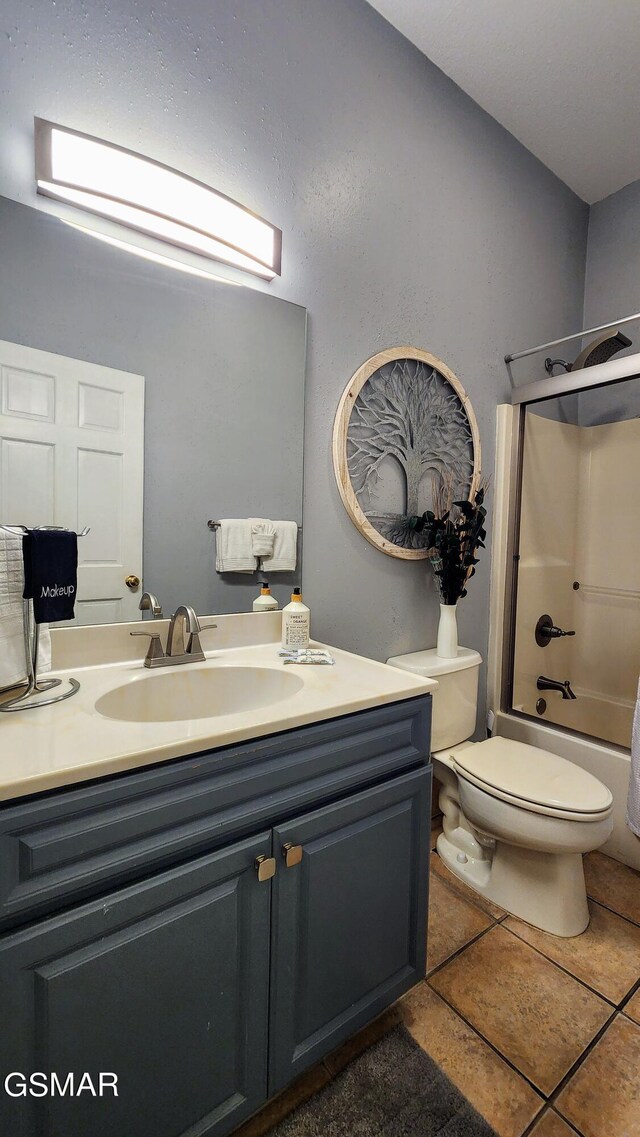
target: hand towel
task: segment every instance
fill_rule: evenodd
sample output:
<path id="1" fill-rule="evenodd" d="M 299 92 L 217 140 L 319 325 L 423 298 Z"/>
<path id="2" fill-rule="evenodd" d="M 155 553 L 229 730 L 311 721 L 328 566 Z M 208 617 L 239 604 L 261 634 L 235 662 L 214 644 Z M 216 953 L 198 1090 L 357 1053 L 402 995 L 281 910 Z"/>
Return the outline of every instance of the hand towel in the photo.
<path id="1" fill-rule="evenodd" d="M 220 573 L 227 572 L 234 572 L 253 573 L 258 569 L 258 562 L 252 548 L 252 527 L 250 518 L 243 519 L 220 519 L 216 533 L 216 571 Z"/>
<path id="2" fill-rule="evenodd" d="M 250 518 L 252 539 L 252 549 L 253 553 L 257 558 L 269 556 L 273 556 L 275 536 L 275 530 L 273 522 L 267 519 L 257 518 Z"/>
<path id="3" fill-rule="evenodd" d="M 298 528 L 297 522 L 282 520 L 273 522 L 275 534 L 273 553 L 269 556 L 261 558 L 261 569 L 267 574 L 274 572 L 294 571 L 297 563 L 297 550 Z"/>
<path id="4" fill-rule="evenodd" d="M 627 801 L 626 822 L 629 827 L 636 836 L 640 837 L 640 682 L 639 682 L 632 729 L 631 754 L 631 769 Z"/>
<path id="5" fill-rule="evenodd" d="M 23 538 L 24 573 L 25 579 L 23 598 L 33 600 L 34 619 L 37 624 L 73 620 L 77 586 L 77 533 L 65 530 L 30 529 Z"/>
<path id="6" fill-rule="evenodd" d="M 10 534 L 0 529 L 0 688 L 13 686 L 25 680 L 27 675 L 24 633 L 24 605 L 23 601 L 24 577 L 21 534 Z M 40 625 L 38 674 L 51 669 L 51 644 L 48 625 Z"/>

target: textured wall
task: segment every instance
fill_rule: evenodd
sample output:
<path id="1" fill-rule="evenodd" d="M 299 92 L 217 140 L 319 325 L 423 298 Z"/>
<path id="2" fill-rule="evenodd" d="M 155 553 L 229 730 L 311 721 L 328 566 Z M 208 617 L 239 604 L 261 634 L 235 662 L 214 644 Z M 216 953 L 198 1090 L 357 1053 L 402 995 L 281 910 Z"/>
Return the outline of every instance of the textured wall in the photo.
<path id="1" fill-rule="evenodd" d="M 103 6 L 84 0 L 4 0 L 1 19 L 0 193 L 32 204 L 32 115 L 36 113 L 131 146 L 209 181 L 279 224 L 284 232 L 283 279 L 270 288 L 309 309 L 305 499 L 305 592 L 311 606 L 314 632 L 328 641 L 379 658 L 434 643 L 438 603 L 424 563 L 402 563 L 376 551 L 353 528 L 340 502 L 331 468 L 330 441 L 334 410 L 345 383 L 362 360 L 386 346 L 410 341 L 446 359 L 470 393 L 480 424 L 486 471 L 492 471 L 495 405 L 509 396 L 503 353 L 558 335 L 580 324 L 588 208 L 361 0 L 200 0 L 114 0 Z M 486 651 L 489 565 L 486 554 L 460 617 L 462 642 Z"/>
<path id="2" fill-rule="evenodd" d="M 585 289 L 584 328 L 640 312 L 640 181 L 636 181 L 590 208 Z M 617 420 L 640 415 L 640 382 L 634 380 L 601 390 L 581 393 L 580 398 L 580 422 L 586 425 Z M 640 320 L 623 327 L 623 331 L 633 342 L 626 354 L 640 352 Z"/>
<path id="3" fill-rule="evenodd" d="M 584 326 L 587 327 L 640 311 L 640 181 L 636 181 L 594 205 L 590 209 L 585 289 Z M 633 339 L 634 332 L 629 330 L 628 335 Z M 640 325 L 632 325 L 636 332 Z"/>

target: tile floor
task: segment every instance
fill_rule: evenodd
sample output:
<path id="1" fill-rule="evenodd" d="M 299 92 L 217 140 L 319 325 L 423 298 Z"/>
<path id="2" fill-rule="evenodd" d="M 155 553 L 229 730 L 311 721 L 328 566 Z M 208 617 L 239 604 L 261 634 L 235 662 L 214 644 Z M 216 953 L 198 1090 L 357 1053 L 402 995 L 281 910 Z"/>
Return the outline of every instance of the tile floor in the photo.
<path id="1" fill-rule="evenodd" d="M 349 1060 L 401 1020 L 418 1041 L 502 1137 L 640 1137 L 640 874 L 597 852 L 584 858 L 591 917 L 589 929 L 580 937 L 565 941 L 536 930 L 484 900 L 453 876 L 432 851 L 427 978 L 397 1005 L 303 1077 L 239 1130 L 237 1137 L 258 1137 L 329 1081 Z M 436 818 L 432 827 L 432 850 L 440 829 Z"/>
<path id="2" fill-rule="evenodd" d="M 503 1137 L 640 1137 L 640 874 L 596 851 L 584 859 L 591 916 L 590 926 L 582 936 L 565 941 L 536 930 L 484 901 L 455 878 L 432 851 L 427 979 L 398 1005 L 407 1028 Z M 432 847 L 438 834 L 437 819 L 432 827 Z"/>

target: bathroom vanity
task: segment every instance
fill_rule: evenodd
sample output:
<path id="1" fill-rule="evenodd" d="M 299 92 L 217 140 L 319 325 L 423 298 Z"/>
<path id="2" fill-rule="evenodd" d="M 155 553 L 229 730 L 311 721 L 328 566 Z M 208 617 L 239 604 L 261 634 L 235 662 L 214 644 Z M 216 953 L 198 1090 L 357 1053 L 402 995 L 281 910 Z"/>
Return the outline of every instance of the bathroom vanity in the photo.
<path id="1" fill-rule="evenodd" d="M 430 786 L 429 741 L 431 702 L 428 683 L 341 651 L 333 668 L 304 668 L 303 689 L 260 725 L 252 715 L 223 715 L 199 724 L 128 724 L 138 750 L 110 765 L 104 756 L 127 724 L 95 715 L 96 691 L 140 680 L 140 662 L 85 670 L 80 694 L 65 706 L 28 712 L 29 723 L 12 722 L 0 738 L 5 766 L 7 735 L 43 731 L 42 715 L 72 750 L 83 731 L 103 760 L 49 774 L 45 792 L 28 792 L 43 780 L 22 781 L 0 806 L 0 977 L 3 1028 L 0 1037 L 2 1078 L 10 1071 L 89 1072 L 97 1087 L 99 1071 L 118 1075 L 118 1096 L 0 1097 L 0 1130 L 16 1137 L 113 1137 L 168 1137 L 227 1134 L 274 1095 L 422 978 L 425 971 Z M 224 670 L 244 651 L 282 668 L 272 643 L 219 653 L 194 669 Z M 156 757 L 163 726 L 180 756 Z M 216 729 L 221 745 L 200 746 L 197 739 Z M 19 772 L 23 757 L 16 751 L 11 760 Z M 139 743 L 147 726 L 147 749 Z"/>

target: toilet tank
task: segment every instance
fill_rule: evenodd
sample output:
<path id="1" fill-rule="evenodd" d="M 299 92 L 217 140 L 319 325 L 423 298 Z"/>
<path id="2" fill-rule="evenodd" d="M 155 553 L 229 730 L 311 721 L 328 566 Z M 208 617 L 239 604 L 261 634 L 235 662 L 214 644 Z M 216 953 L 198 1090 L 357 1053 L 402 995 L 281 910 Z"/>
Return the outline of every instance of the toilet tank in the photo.
<path id="1" fill-rule="evenodd" d="M 479 653 L 471 649 L 460 647 L 456 658 L 444 658 L 437 656 L 435 648 L 389 658 L 388 664 L 421 676 L 435 679 L 438 683 L 438 688 L 433 694 L 431 750 L 435 753 L 466 741 L 475 732 L 479 669 L 482 659 Z"/>

